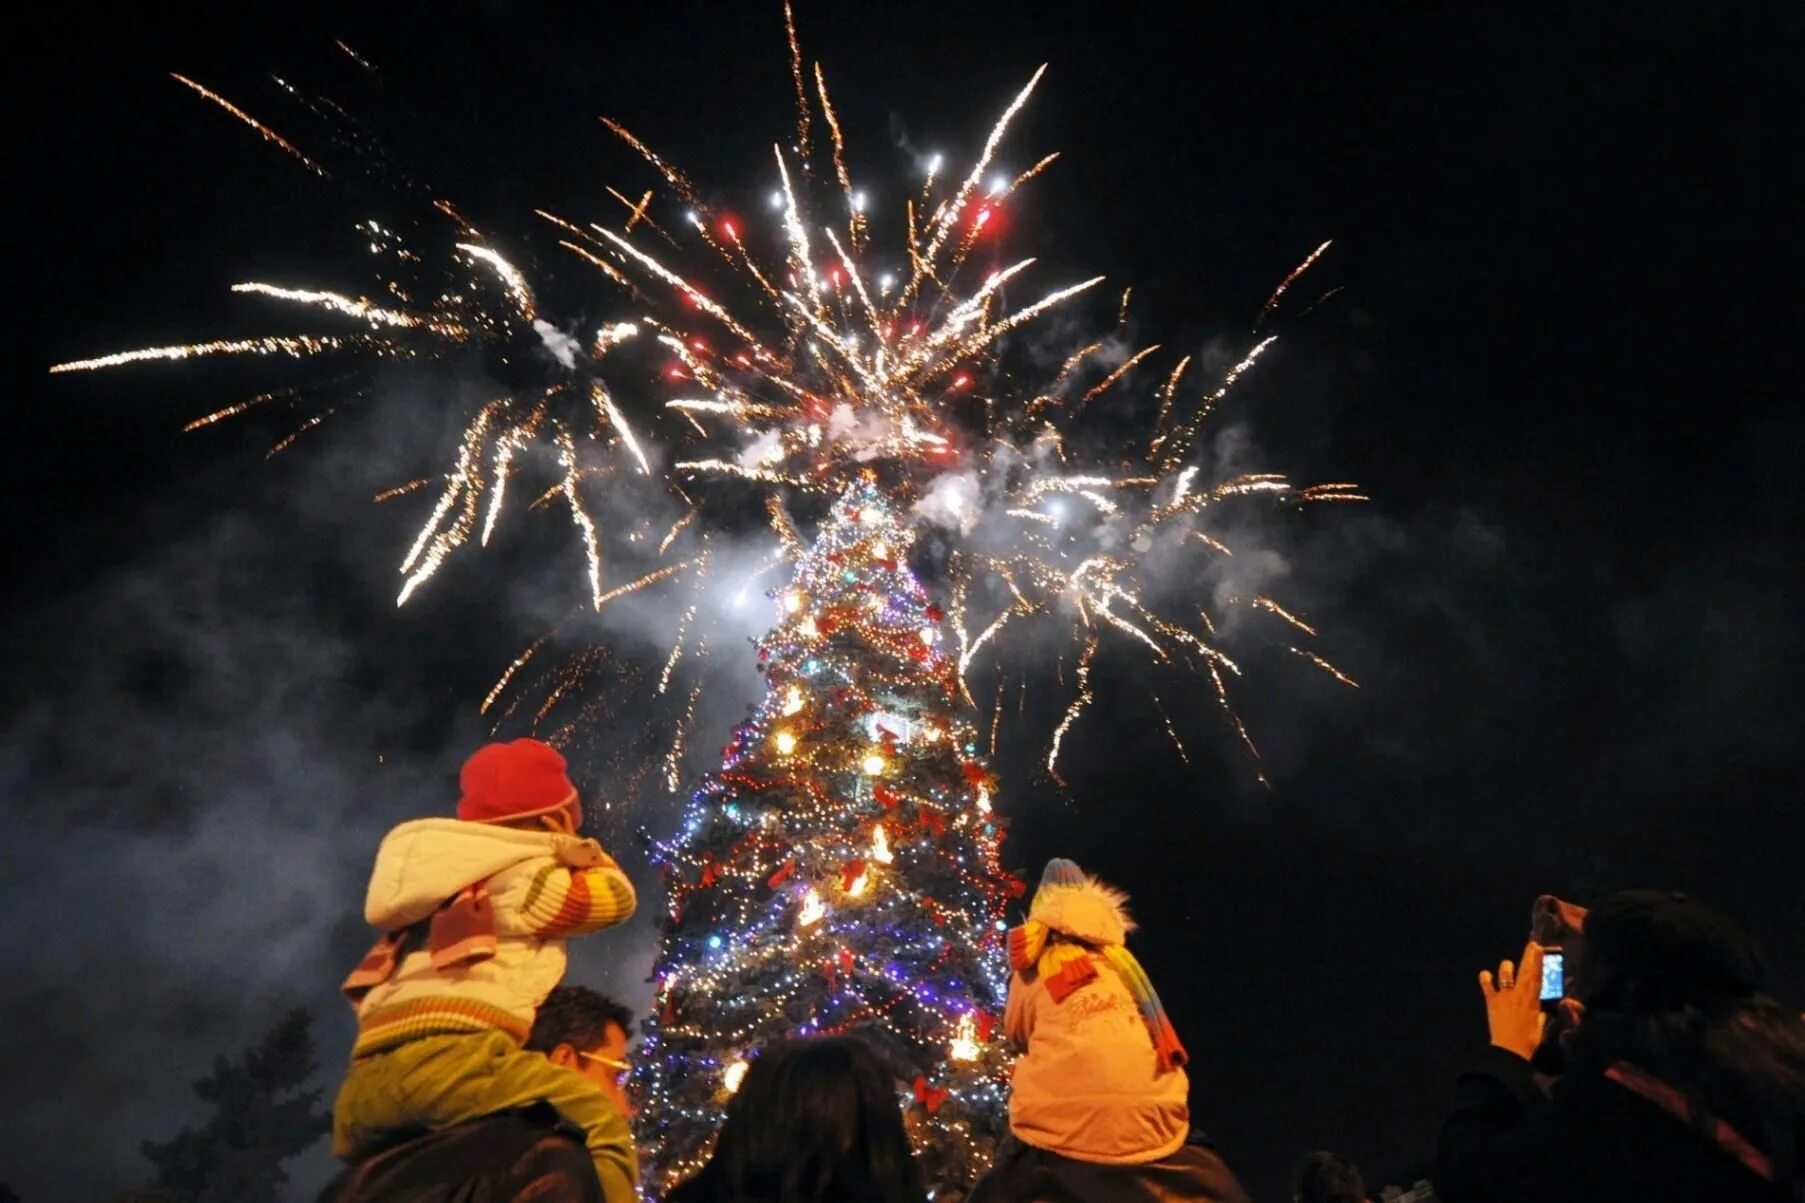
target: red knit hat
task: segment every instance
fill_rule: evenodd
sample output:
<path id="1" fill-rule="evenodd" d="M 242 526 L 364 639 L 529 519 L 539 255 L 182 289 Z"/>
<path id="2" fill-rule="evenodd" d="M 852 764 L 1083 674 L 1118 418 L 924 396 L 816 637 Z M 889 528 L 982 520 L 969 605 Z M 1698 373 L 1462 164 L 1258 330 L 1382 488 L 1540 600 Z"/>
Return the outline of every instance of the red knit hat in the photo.
<path id="1" fill-rule="evenodd" d="M 538 740 L 523 738 L 505 743 L 491 743 L 477 750 L 464 764 L 460 773 L 461 798 L 457 810 L 458 819 L 475 822 L 499 822 L 551 813 L 577 803 L 577 790 L 566 773 L 566 761 L 555 749 Z"/>

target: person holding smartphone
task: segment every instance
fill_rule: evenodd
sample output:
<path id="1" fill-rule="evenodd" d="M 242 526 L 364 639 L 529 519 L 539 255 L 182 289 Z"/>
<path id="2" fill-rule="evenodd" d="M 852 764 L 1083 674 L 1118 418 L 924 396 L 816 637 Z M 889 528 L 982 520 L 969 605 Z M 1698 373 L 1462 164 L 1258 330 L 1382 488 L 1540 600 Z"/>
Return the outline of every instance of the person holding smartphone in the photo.
<path id="1" fill-rule="evenodd" d="M 1559 972 L 1549 968 L 1549 948 L 1533 937 L 1519 959 L 1479 973 L 1491 1040 L 1485 1058 L 1458 1081 L 1459 1105 L 1443 1124 L 1435 1180 L 1438 1197 L 1450 1203 L 1502 1203 L 1519 1200 L 1760 1203 L 1805 1202 L 1805 1021 L 1762 992 L 1763 961 L 1749 937 L 1723 916 L 1681 893 L 1633 891 L 1610 896 L 1586 912 L 1571 907 L 1558 945 L 1551 929 L 1532 924 L 1532 932 L 1559 949 Z"/>

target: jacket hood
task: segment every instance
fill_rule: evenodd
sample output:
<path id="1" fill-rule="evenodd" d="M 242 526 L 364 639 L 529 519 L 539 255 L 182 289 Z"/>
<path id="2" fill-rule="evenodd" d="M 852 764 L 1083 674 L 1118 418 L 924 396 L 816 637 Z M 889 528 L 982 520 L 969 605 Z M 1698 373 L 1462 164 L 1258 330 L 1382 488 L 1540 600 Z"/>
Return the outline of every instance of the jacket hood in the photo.
<path id="1" fill-rule="evenodd" d="M 547 831 L 530 831 L 435 817 L 403 823 L 387 833 L 379 847 L 366 897 L 365 920 L 377 929 L 394 930 L 422 921 L 457 892 L 526 860 L 556 856 L 563 845 L 585 843 L 580 838 Z"/>
<path id="2" fill-rule="evenodd" d="M 1095 945 L 1122 945 L 1135 926 L 1126 909 L 1128 899 L 1126 894 L 1095 879 L 1086 877 L 1073 884 L 1045 884 L 1035 894 L 1029 917 L 1053 930 Z"/>

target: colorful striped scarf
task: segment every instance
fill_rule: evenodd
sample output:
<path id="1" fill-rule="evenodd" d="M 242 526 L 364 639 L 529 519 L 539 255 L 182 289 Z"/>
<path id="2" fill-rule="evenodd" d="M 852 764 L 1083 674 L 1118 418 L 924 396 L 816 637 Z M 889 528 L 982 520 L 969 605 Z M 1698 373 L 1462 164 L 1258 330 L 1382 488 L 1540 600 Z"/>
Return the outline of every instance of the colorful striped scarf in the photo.
<path id="1" fill-rule="evenodd" d="M 1116 973 L 1135 1002 L 1150 1034 L 1161 1073 L 1183 1067 L 1189 1059 L 1149 978 L 1123 942 L 1095 942 L 1064 931 L 1059 933 L 1078 943 L 1051 940 L 1056 928 L 1033 916 L 1045 912 L 1053 890 L 1097 890 L 1118 908 L 1122 896 L 1085 876 L 1074 862 L 1057 858 L 1048 863 L 1030 909 L 1029 920 L 1009 932 L 1008 949 L 1012 968 L 1018 972 L 1035 971 L 1057 1004 L 1098 976 L 1090 955 L 1099 955 Z"/>

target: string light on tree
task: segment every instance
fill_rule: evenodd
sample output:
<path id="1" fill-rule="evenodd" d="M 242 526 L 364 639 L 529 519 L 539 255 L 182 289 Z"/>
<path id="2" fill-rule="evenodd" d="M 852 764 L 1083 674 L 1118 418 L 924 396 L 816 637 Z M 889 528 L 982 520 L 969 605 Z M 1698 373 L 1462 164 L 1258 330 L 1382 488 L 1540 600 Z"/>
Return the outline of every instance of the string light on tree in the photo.
<path id="1" fill-rule="evenodd" d="M 700 1166 L 721 1113 L 719 1092 L 751 1049 L 775 1039 L 856 1031 L 890 1064 L 911 1135 L 937 1198 L 956 1199 L 981 1174 L 1005 1125 L 1008 1054 L 994 1033 L 1006 996 L 1005 911 L 1025 888 L 998 864 L 1003 825 L 987 808 L 994 781 L 979 757 L 954 656 L 936 634 L 941 618 L 908 565 L 912 535 L 868 476 L 842 494 L 798 562 L 793 581 L 774 595 L 774 626 L 756 647 L 766 695 L 724 749 L 722 767 L 695 788 L 675 838 L 652 848 L 670 899 L 654 981 L 659 985 L 642 1052 L 642 1145 L 650 1154 L 645 1186 L 655 1198 Z"/>
<path id="2" fill-rule="evenodd" d="M 977 1060 L 982 1054 L 977 1038 L 977 1027 L 974 1013 L 966 1012 L 958 1022 L 953 1039 L 949 1042 L 948 1055 L 954 1061 L 968 1062 Z"/>

